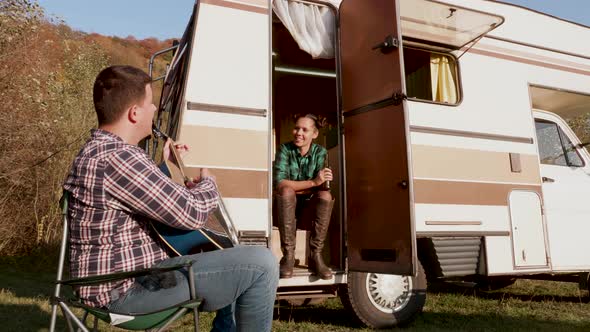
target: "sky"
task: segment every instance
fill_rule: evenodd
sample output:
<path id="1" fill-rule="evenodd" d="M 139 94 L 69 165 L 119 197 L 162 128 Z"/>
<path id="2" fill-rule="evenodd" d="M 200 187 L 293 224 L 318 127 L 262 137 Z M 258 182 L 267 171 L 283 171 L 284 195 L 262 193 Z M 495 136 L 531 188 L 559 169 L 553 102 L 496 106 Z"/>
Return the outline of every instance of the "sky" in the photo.
<path id="1" fill-rule="evenodd" d="M 88 32 L 94 32 L 105 35 L 124 37 L 131 35 L 139 39 L 154 37 L 159 39 L 176 38 L 181 37 L 191 13 L 194 0 L 38 0 L 39 4 L 45 9 L 46 13 L 64 20 L 73 29 Z M 590 0 L 500 0 L 505 2 L 512 3 L 527 7 L 575 22 L 590 26 Z"/>
<path id="2" fill-rule="evenodd" d="M 169 38 L 181 38 L 190 17 L 195 0 L 36 0 L 45 10 L 46 14 L 62 19 L 68 25 L 74 29 L 90 33 L 95 32 L 103 35 L 125 37 L 131 35 L 139 39 L 153 37 L 163 40 Z"/>

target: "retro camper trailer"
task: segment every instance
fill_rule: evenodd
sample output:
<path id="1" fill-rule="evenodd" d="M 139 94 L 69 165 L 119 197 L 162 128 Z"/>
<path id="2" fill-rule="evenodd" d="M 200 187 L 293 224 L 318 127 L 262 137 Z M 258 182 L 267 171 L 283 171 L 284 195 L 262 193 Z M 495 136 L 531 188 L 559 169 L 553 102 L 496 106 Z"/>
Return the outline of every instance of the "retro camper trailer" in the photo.
<path id="1" fill-rule="evenodd" d="M 590 43 L 590 28 L 513 5 L 485 0 L 199 0 L 165 75 L 157 125 L 168 135 L 191 146 L 192 153 L 184 159 L 189 173 L 208 166 L 217 177 L 219 189 L 242 244 L 269 246 L 280 259 L 279 238 L 273 223 L 272 165 L 276 146 L 290 139 L 294 113 L 316 113 L 326 118 L 330 125 L 322 130 L 317 142 L 326 146 L 335 176 L 331 189 L 336 201 L 325 255 L 335 275 L 329 280 L 317 279 L 305 269 L 306 230 L 298 231 L 299 264 L 293 278 L 280 280 L 277 297 L 303 303 L 338 295 L 359 319 L 370 327 L 385 327 L 407 322 L 424 306 L 426 279 L 462 279 L 497 287 L 508 285 L 516 278 L 556 278 L 587 283 L 590 266 L 590 203 L 590 155 L 565 121 L 590 112 Z"/>

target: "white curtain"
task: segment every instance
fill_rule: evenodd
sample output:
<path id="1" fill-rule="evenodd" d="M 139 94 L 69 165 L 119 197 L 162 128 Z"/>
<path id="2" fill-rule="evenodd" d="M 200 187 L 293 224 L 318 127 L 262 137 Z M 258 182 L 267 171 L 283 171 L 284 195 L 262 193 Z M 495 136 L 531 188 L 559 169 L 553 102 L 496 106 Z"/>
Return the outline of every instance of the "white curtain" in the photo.
<path id="1" fill-rule="evenodd" d="M 328 7 L 286 0 L 273 0 L 273 10 L 277 16 L 288 30 L 301 49 L 309 54 L 314 58 L 334 58 L 334 48 L 335 20 L 334 13 Z M 326 0 L 338 8 L 341 0 Z"/>

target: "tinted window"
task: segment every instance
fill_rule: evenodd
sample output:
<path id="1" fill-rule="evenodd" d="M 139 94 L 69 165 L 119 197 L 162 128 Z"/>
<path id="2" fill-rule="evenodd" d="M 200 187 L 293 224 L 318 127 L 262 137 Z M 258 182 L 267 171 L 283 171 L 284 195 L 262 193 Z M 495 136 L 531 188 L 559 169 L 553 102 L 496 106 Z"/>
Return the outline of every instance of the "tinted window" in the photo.
<path id="1" fill-rule="evenodd" d="M 584 165 L 584 164 L 576 149 L 572 143 L 562 130 L 554 123 L 537 119 L 535 123 L 541 163 L 545 164 L 561 166 L 580 167 Z"/>

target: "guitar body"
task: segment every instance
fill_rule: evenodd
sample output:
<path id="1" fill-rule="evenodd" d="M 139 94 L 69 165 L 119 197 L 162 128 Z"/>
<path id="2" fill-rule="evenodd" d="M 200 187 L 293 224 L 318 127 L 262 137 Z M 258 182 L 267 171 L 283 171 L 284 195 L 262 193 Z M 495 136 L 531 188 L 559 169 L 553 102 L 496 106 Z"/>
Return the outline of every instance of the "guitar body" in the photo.
<path id="1" fill-rule="evenodd" d="M 210 219 L 203 228 L 195 230 L 184 230 L 175 228 L 159 222 L 152 222 L 152 226 L 155 231 L 164 244 L 166 244 L 170 250 L 179 256 L 187 255 L 203 251 L 215 250 L 233 247 L 234 245 L 230 238 L 218 230 L 207 229 L 207 224 L 211 224 L 211 220 L 219 223 L 217 214 L 213 213 L 209 218 Z M 182 164 L 177 162 L 178 157 L 176 153 L 170 153 L 173 157 L 174 161 L 167 160 L 160 165 L 160 170 L 175 182 L 184 185 L 184 176 L 181 170 Z M 171 144 L 171 151 L 175 148 Z"/>
<path id="2" fill-rule="evenodd" d="M 229 241 L 215 241 L 212 233 L 202 229 L 196 230 L 183 230 L 171 227 L 161 223 L 155 222 L 151 224 L 160 238 L 176 255 L 180 256 L 187 255 L 201 251 L 205 251 L 228 248 L 232 246 L 227 243 Z"/>

